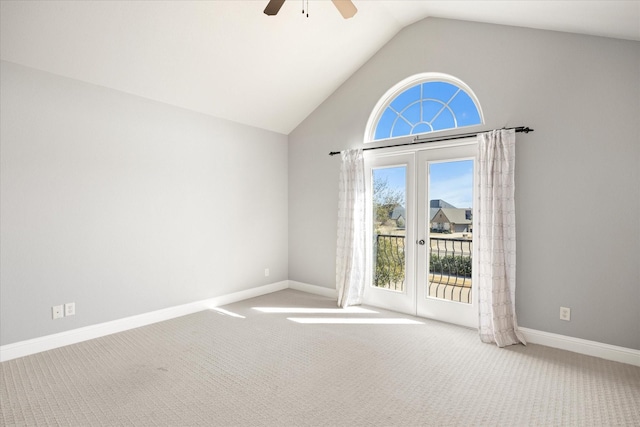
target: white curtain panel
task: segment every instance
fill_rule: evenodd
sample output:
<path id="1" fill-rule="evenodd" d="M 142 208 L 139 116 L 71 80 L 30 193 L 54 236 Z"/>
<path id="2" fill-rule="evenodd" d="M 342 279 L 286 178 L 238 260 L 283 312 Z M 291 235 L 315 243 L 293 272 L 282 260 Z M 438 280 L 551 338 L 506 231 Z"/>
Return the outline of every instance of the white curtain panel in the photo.
<path id="1" fill-rule="evenodd" d="M 361 304 L 365 283 L 366 261 L 365 208 L 365 186 L 363 153 L 361 149 L 344 150 L 341 155 L 342 159 L 339 186 L 338 221 L 337 251 L 336 258 L 336 286 L 338 293 L 338 307 L 345 307 Z"/>
<path id="2" fill-rule="evenodd" d="M 478 135 L 478 168 L 479 174 L 477 243 L 478 247 L 478 264 L 479 332 L 482 342 L 496 343 L 499 348 L 520 343 L 526 344 L 524 337 L 518 330 L 515 308 L 516 270 L 515 180 L 515 130 L 496 130 Z"/>

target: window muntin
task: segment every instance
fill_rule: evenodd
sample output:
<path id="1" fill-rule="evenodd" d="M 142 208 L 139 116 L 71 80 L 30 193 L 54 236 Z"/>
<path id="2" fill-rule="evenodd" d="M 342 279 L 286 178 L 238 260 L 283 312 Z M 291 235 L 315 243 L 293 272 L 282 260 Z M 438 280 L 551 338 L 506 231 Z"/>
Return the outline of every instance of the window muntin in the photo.
<path id="1" fill-rule="evenodd" d="M 381 99 L 371 115 L 367 129 L 366 142 L 434 132 L 482 124 L 483 118 L 479 104 L 470 88 L 461 81 L 451 76 L 437 73 L 428 73 L 411 77 L 401 82 L 388 91 Z"/>

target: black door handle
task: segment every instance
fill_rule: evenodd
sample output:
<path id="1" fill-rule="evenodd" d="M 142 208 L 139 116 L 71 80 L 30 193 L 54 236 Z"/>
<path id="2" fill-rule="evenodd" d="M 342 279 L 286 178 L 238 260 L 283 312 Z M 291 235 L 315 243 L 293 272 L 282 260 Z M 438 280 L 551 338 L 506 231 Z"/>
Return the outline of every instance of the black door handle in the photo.
<path id="1" fill-rule="evenodd" d="M 425 244 L 425 240 L 424 239 L 420 239 L 417 243 L 421 245 L 424 245 Z"/>

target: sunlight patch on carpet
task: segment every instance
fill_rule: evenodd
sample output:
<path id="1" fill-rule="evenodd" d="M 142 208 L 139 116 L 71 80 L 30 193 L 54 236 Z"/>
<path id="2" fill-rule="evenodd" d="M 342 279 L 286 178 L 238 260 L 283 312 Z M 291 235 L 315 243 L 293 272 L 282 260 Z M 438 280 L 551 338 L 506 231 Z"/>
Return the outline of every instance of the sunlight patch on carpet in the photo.
<path id="1" fill-rule="evenodd" d="M 421 322 L 415 320 L 400 318 L 288 318 L 286 319 L 297 323 L 308 324 L 394 324 L 398 325 L 417 324 L 425 324 Z"/>
<path id="2" fill-rule="evenodd" d="M 337 308 L 318 308 L 286 307 L 252 307 L 252 309 L 265 313 L 304 314 L 376 314 L 379 312 L 359 307 Z"/>

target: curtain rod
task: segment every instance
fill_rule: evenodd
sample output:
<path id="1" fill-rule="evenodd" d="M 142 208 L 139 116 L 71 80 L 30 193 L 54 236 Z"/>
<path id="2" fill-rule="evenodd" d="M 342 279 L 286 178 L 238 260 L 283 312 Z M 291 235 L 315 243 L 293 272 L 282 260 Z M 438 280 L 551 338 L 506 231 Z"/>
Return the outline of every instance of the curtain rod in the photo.
<path id="1" fill-rule="evenodd" d="M 419 139 L 418 137 L 415 137 L 412 142 L 400 144 L 372 147 L 363 148 L 363 151 L 374 150 L 393 147 L 399 147 L 425 143 L 462 139 L 476 136 L 481 133 L 487 132 L 489 131 L 481 131 L 477 132 L 462 134 L 452 135 L 448 136 L 423 139 Z M 532 132 L 535 130 L 528 127 L 522 126 L 507 128 L 502 128 L 503 130 L 507 130 L 514 129 L 516 133 L 527 133 Z M 330 157 L 341 153 L 341 151 L 335 151 L 329 153 Z"/>

